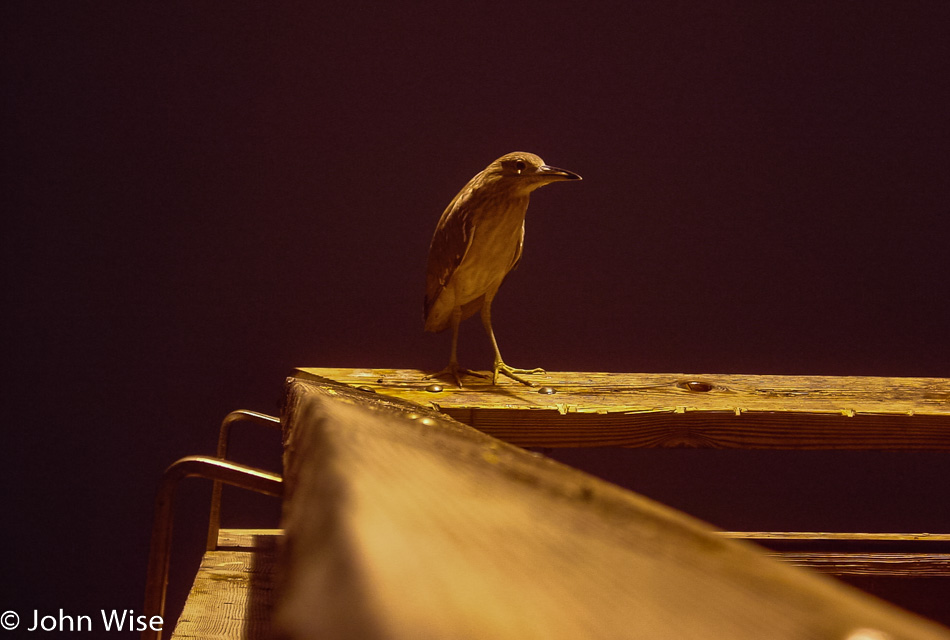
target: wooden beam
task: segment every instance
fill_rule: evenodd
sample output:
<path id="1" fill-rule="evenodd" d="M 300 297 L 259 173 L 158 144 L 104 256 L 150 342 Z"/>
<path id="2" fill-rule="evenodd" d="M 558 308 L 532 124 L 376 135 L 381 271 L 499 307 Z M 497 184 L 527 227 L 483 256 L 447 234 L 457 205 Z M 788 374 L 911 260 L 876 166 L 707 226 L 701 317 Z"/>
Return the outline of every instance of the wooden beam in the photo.
<path id="1" fill-rule="evenodd" d="M 837 576 L 865 576 L 917 578 L 950 577 L 950 534 L 911 533 L 769 532 L 719 532 L 724 537 L 754 542 L 772 551 L 774 555 L 790 563 Z"/>
<path id="2" fill-rule="evenodd" d="M 284 532 L 280 529 L 221 529 L 213 550 L 204 557 L 172 640 L 199 638 L 206 640 L 263 640 L 272 637 L 269 621 L 272 614 L 275 557 Z M 715 532 L 721 536 L 752 541 L 772 549 L 769 554 L 795 565 L 836 576 L 862 576 L 912 578 L 950 577 L 950 553 L 932 553 L 950 547 L 950 534 L 856 534 L 809 532 Z M 865 547 L 870 544 L 891 550 L 871 553 L 841 550 L 852 546 Z M 893 552 L 902 547 L 910 548 L 921 544 L 927 552 Z M 838 552 L 827 550 L 838 547 Z"/>
<path id="3" fill-rule="evenodd" d="M 861 576 L 919 578 L 943 578 L 950 577 L 950 554 L 908 553 L 868 553 L 852 552 L 844 553 L 822 552 L 780 552 L 772 555 L 792 564 L 819 572 L 837 576 Z"/>
<path id="4" fill-rule="evenodd" d="M 225 530 L 220 530 L 217 549 L 205 553 L 183 610 L 171 636 L 172 640 L 184 640 L 198 638 L 202 640 L 265 640 L 273 638 L 270 623 L 273 600 L 273 577 L 277 551 L 277 543 L 283 532 L 271 529 L 255 530 Z"/>
<path id="5" fill-rule="evenodd" d="M 274 621 L 279 636 L 291 640 L 332 637 L 365 639 L 506 638 L 715 638 L 754 639 L 830 638 L 848 640 L 893 638 L 950 639 L 949 631 L 826 578 L 770 559 L 755 546 L 722 537 L 692 518 L 549 459 L 509 445 L 418 405 L 326 381 L 289 380 L 284 412 L 285 482 L 283 573 Z"/>
<path id="6" fill-rule="evenodd" d="M 524 447 L 678 447 L 792 449 L 925 450 L 950 451 L 950 379 L 811 376 L 769 376 L 701 374 L 638 374 L 551 372 L 531 378 L 543 387 L 531 388 L 505 380 L 498 385 L 468 377 L 462 390 L 448 383 L 423 379 L 423 372 L 415 370 L 298 368 L 298 378 L 336 382 L 428 406 L 504 441 Z"/>

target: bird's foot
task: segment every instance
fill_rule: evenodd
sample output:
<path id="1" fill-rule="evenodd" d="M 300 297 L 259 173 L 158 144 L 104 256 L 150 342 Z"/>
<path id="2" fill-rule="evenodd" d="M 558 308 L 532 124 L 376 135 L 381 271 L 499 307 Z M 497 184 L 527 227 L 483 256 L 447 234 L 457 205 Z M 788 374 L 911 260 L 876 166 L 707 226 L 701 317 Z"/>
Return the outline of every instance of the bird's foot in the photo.
<path id="1" fill-rule="evenodd" d="M 459 388 L 462 388 L 461 379 L 462 374 L 480 378 L 488 378 L 488 375 L 476 372 L 468 369 L 460 368 L 457 363 L 450 362 L 450 364 L 442 370 L 438 372 L 424 376 L 423 380 L 427 380 L 451 376 Z"/>
<path id="2" fill-rule="evenodd" d="M 504 375 L 518 382 L 530 387 L 536 386 L 535 384 L 521 377 L 517 374 L 542 374 L 546 372 L 542 368 L 526 369 L 513 368 L 501 361 L 495 363 L 492 379 L 493 384 L 497 384 L 498 376 L 500 374 Z"/>

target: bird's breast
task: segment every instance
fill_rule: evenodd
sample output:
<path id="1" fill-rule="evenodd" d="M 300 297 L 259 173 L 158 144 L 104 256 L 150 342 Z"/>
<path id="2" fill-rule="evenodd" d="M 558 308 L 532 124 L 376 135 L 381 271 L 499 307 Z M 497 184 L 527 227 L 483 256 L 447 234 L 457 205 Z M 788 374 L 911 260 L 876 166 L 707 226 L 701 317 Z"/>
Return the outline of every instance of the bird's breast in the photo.
<path id="1" fill-rule="evenodd" d="M 464 304 L 497 288 L 514 265 L 520 252 L 523 238 L 524 208 L 519 211 L 515 211 L 508 215 L 498 215 L 484 216 L 476 221 L 467 251 L 452 277 L 458 304 Z"/>

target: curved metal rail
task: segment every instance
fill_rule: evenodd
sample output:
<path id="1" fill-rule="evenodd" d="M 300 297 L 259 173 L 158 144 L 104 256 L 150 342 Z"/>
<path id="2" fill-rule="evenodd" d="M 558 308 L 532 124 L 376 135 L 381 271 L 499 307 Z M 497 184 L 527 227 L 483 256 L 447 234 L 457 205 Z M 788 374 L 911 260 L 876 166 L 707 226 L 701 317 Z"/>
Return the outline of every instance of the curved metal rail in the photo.
<path id="1" fill-rule="evenodd" d="M 227 460 L 232 425 L 239 422 L 248 422 L 262 425 L 280 430 L 281 426 L 279 418 L 261 413 L 248 410 L 236 410 L 228 414 L 221 423 L 217 448 L 217 458 Z M 206 550 L 210 551 L 216 549 L 220 524 L 220 514 L 223 483 L 216 479 L 213 483 L 208 532 L 206 546 Z"/>
<path id="2" fill-rule="evenodd" d="M 283 491 L 283 483 L 280 475 L 245 465 L 207 456 L 187 456 L 173 463 L 164 473 L 156 500 L 154 520 L 149 555 L 145 601 L 145 614 L 149 616 L 163 616 L 164 612 L 169 569 L 173 523 L 173 508 L 174 492 L 180 480 L 187 477 L 201 477 L 214 480 L 216 484 L 224 483 L 265 494 L 280 497 Z M 161 640 L 162 630 L 146 629 L 141 636 L 143 640 Z"/>

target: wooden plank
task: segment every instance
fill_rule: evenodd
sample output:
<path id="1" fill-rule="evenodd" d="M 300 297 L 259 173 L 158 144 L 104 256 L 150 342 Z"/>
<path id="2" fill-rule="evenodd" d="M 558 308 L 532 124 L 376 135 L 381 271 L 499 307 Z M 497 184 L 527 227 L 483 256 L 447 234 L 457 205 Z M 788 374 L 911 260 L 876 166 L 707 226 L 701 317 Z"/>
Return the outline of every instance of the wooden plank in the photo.
<path id="1" fill-rule="evenodd" d="M 836 576 L 855 575 L 913 578 L 936 577 L 950 577 L 950 534 L 912 533 L 783 532 L 742 532 L 716 531 L 717 535 L 732 539 L 741 539 L 756 543 L 770 550 L 769 555 L 800 566 Z M 220 547 L 245 547 L 254 544 L 248 540 L 261 539 L 260 535 L 249 535 L 263 531 L 277 539 L 283 535 L 282 529 L 266 530 L 223 530 L 219 540 Z"/>
<path id="2" fill-rule="evenodd" d="M 262 551 L 273 554 L 283 536 L 283 529 L 272 528 L 268 529 L 235 529 L 225 528 L 219 530 L 216 547 L 217 551 L 230 550 Z"/>
<path id="3" fill-rule="evenodd" d="M 852 533 L 830 532 L 719 532 L 726 538 L 752 541 L 772 551 L 777 556 L 796 565 L 839 576 L 858 575 L 870 575 L 882 577 L 904 577 L 909 578 L 950 577 L 950 534 L 912 533 Z"/>
<path id="4" fill-rule="evenodd" d="M 950 534 L 914 533 L 868 533 L 816 532 L 719 532 L 726 538 L 748 540 L 777 551 L 861 552 L 866 553 L 881 552 L 915 554 L 921 553 L 938 554 L 950 554 Z"/>
<path id="5" fill-rule="evenodd" d="M 219 534 L 219 549 L 205 553 L 184 608 L 172 635 L 173 640 L 263 640 L 272 638 L 270 621 L 273 604 L 274 579 L 274 566 L 277 554 L 277 541 L 280 537 L 280 530 L 222 530 Z"/>
<path id="6" fill-rule="evenodd" d="M 836 532 L 730 532 L 722 531 L 721 535 L 731 538 L 764 541 L 792 542 L 799 541 L 810 543 L 888 543 L 911 544 L 924 543 L 950 547 L 950 534 L 920 533 L 894 533 L 886 532 L 864 533 Z"/>
<path id="7" fill-rule="evenodd" d="M 787 552 L 769 554 L 793 565 L 836 576 L 866 576 L 916 578 L 950 577 L 950 554 L 914 553 L 873 553 Z"/>
<path id="8" fill-rule="evenodd" d="M 295 640 L 332 637 L 367 639 L 504 638 L 682 638 L 789 639 L 950 638 L 949 630 L 913 616 L 824 577 L 771 559 L 751 544 L 724 538 L 694 519 L 581 472 L 493 438 L 418 405 L 325 382 L 290 379 L 282 420 L 285 431 L 284 573 L 274 621 L 280 637 Z"/>
<path id="9" fill-rule="evenodd" d="M 793 564 L 836 576 L 855 575 L 914 578 L 931 577 L 950 577 L 950 534 L 914 533 L 781 532 L 742 532 L 716 531 L 717 535 L 732 539 L 741 539 L 756 543 L 771 550 L 768 554 Z M 222 530 L 218 547 L 248 547 L 254 545 L 254 540 L 261 540 L 261 532 L 278 539 L 284 533 L 279 529 L 265 530 Z"/>
<path id="10" fill-rule="evenodd" d="M 508 381 L 495 386 L 477 379 L 466 379 L 466 388 L 424 380 L 422 372 L 414 370 L 301 368 L 296 371 L 301 379 L 330 380 L 438 409 L 450 417 L 513 444 L 525 447 L 584 447 L 591 446 L 798 449 L 925 450 L 950 451 L 950 378 L 769 376 L 704 374 L 636 374 L 552 372 L 536 377 L 546 388 L 530 388 Z"/>

